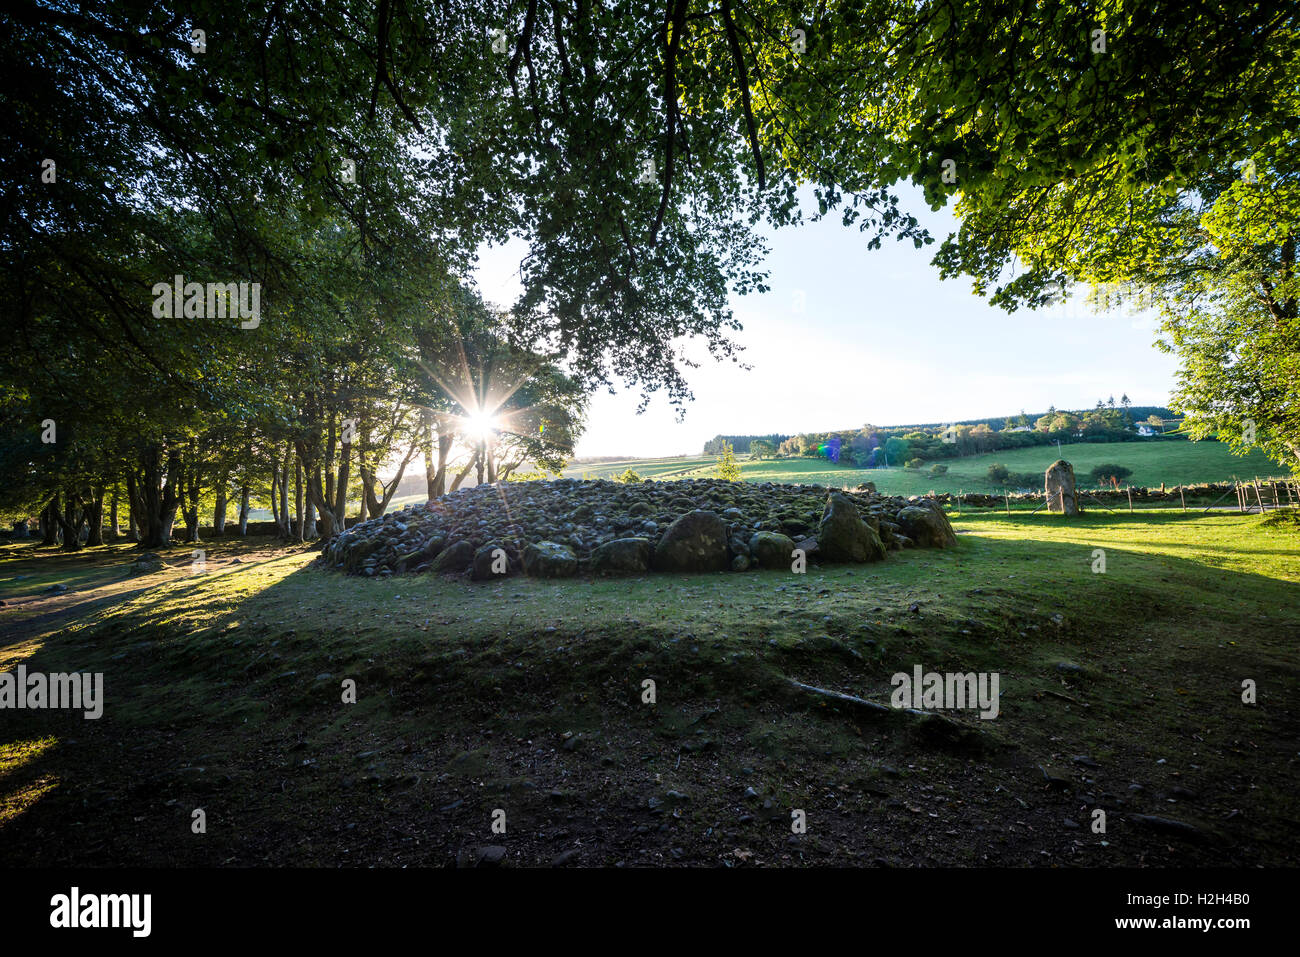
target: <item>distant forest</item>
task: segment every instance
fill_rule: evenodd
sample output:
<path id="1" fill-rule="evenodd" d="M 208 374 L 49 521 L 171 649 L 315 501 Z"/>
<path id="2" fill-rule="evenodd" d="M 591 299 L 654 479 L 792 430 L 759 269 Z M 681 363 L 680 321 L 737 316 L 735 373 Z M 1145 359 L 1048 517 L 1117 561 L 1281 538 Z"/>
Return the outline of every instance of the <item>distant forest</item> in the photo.
<path id="1" fill-rule="evenodd" d="M 751 443 L 757 440 L 769 442 L 774 449 L 792 436 L 781 434 L 770 434 L 766 435 L 719 435 L 705 442 L 702 454 L 711 455 L 721 455 L 724 442 L 730 443 L 735 453 L 740 454 L 749 454 L 751 450 Z"/>
<path id="2" fill-rule="evenodd" d="M 971 426 L 986 424 L 992 431 L 1002 431 L 1022 423 L 1031 425 L 1043 417 L 1056 414 L 1057 410 L 1053 408 L 1046 412 L 1030 414 L 1022 412 L 1020 415 L 941 422 L 902 424 L 879 427 L 882 433 L 901 433 L 914 430 L 941 430 L 951 426 Z M 756 440 L 769 442 L 776 448 L 793 436 L 775 433 L 766 435 L 718 435 L 704 442 L 702 455 L 721 455 L 723 442 L 729 442 L 736 454 L 750 454 L 750 444 Z M 1142 422 L 1154 416 L 1164 419 L 1179 418 L 1173 411 L 1166 407 L 1128 406 L 1128 412 L 1132 422 Z M 1090 410 L 1085 410 L 1076 414 L 1081 415 Z"/>

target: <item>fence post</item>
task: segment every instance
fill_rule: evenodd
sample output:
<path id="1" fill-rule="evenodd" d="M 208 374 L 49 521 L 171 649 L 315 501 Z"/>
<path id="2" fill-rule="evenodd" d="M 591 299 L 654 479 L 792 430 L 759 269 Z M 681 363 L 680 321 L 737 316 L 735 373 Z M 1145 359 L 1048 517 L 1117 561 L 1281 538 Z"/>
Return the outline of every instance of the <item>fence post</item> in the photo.
<path id="1" fill-rule="evenodd" d="M 1133 508 L 1131 492 L 1131 486 L 1127 487 L 1126 488 L 1130 515 L 1133 512 Z"/>
<path id="2" fill-rule="evenodd" d="M 1179 488 L 1180 496 L 1180 502 L 1182 506 L 1182 512 L 1186 513 L 1187 509 L 1186 508 L 1184 493 L 1183 488 L 1180 484 Z"/>
<path id="3" fill-rule="evenodd" d="M 1010 516 L 1011 512 L 1009 502 L 1009 493 L 1004 487 L 1004 499 L 1005 497 L 1007 515 Z"/>

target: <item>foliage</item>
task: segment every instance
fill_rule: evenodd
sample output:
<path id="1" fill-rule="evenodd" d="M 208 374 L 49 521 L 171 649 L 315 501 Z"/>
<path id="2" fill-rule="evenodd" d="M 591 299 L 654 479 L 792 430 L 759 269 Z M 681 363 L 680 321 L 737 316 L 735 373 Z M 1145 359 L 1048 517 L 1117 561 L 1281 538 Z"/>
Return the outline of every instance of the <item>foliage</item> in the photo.
<path id="1" fill-rule="evenodd" d="M 1122 481 L 1130 477 L 1133 473 L 1132 469 L 1117 464 L 1101 464 L 1090 470 L 1089 474 L 1094 480 L 1103 484 Z"/>
<path id="2" fill-rule="evenodd" d="M 735 457 L 735 453 L 730 444 L 724 440 L 716 469 L 717 478 L 727 481 L 737 482 L 741 480 L 741 469 Z"/>

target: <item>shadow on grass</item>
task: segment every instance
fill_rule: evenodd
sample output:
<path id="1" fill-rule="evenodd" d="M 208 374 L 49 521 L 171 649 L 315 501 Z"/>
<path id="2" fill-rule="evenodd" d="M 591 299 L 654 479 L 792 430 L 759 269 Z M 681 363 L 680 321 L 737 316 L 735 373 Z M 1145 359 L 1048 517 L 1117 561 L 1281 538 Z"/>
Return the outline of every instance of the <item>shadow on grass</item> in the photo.
<path id="1" fill-rule="evenodd" d="M 813 568 L 804 577 L 775 572 L 552 582 L 517 579 L 481 584 L 411 575 L 373 582 L 303 566 L 309 555 L 279 552 L 219 574 L 165 581 L 96 600 L 96 620 L 49 634 L 24 662 L 30 671 L 104 671 L 105 717 L 31 711 L 6 713 L 0 748 L 27 756 L 0 776 L 0 792 L 27 805 L 0 827 L 5 864 L 443 863 L 465 842 L 493 842 L 484 823 L 492 807 L 510 807 L 522 863 L 544 863 L 577 834 L 601 852 L 586 864 L 634 860 L 718 863 L 712 833 L 756 848 L 767 863 L 853 863 L 864 853 L 905 864 L 1051 863 L 1085 865 L 1295 863 L 1296 829 L 1288 804 L 1300 777 L 1294 760 L 1300 591 L 1294 582 L 1137 547 L 1133 520 L 1088 515 L 1046 527 L 972 518 L 956 550 L 894 553 L 880 565 Z M 1002 712 L 994 722 L 954 715 L 997 742 L 984 757 L 952 755 L 843 708 L 790 693 L 789 679 L 888 703 L 893 674 L 919 665 L 937 671 L 998 671 Z M 1144 515 L 1152 547 L 1223 550 L 1255 529 L 1206 522 L 1189 545 L 1187 518 Z M 811 808 L 823 830 L 790 861 L 785 832 L 740 797 L 749 785 L 776 805 Z M 1204 842 L 1180 842 L 1142 828 L 1137 814 L 1173 816 L 1191 822 Z M 1065 818 L 1086 819 L 1088 807 L 1106 807 L 1117 821 L 1108 840 L 1062 827 Z M 1109 573 L 1093 574 L 1091 544 L 1054 539 L 1086 531 L 1108 553 Z M 206 808 L 211 832 L 193 837 L 188 817 L 194 807 Z M 1241 704 L 1242 679 L 1258 682 L 1258 705 Z M 343 703 L 344 679 L 356 681 L 357 704 Z"/>

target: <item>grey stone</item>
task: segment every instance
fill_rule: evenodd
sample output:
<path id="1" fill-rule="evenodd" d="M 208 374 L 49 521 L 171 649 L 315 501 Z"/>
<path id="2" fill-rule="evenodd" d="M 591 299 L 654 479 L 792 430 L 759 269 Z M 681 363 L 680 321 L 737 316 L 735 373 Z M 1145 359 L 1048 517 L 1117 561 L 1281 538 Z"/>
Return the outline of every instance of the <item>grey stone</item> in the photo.
<path id="1" fill-rule="evenodd" d="M 748 546 L 755 563 L 760 567 L 768 569 L 789 569 L 796 543 L 788 536 L 777 532 L 759 531 L 750 538 Z"/>
<path id="2" fill-rule="evenodd" d="M 817 535 L 819 558 L 834 562 L 861 562 L 876 561 L 884 558 L 884 547 L 875 531 L 862 519 L 852 498 L 842 493 L 832 492 L 828 497 Z"/>
<path id="3" fill-rule="evenodd" d="M 643 572 L 649 569 L 652 552 L 652 544 L 648 538 L 640 537 L 628 537 L 613 540 L 600 545 L 592 552 L 591 567 L 594 572 L 609 573 L 632 573 Z"/>
<path id="4" fill-rule="evenodd" d="M 530 544 L 525 549 L 523 555 L 524 572 L 529 576 L 543 578 L 554 578 L 571 577 L 577 573 L 578 561 L 572 549 L 566 545 L 556 542 L 544 541 Z"/>
<path id="5" fill-rule="evenodd" d="M 906 536 L 916 545 L 923 547 L 951 547 L 957 545 L 957 539 L 947 516 L 936 502 L 925 501 L 901 510 L 897 515 L 898 525 Z"/>
<path id="6" fill-rule="evenodd" d="M 656 547 L 653 556 L 653 566 L 656 570 L 671 572 L 700 572 L 725 570 L 729 564 L 727 526 L 715 512 L 695 509 L 680 517 L 672 523 Z"/>
<path id="7" fill-rule="evenodd" d="M 431 564 L 431 571 L 437 574 L 453 573 L 458 574 L 464 572 L 474 560 L 475 550 L 471 542 L 462 540 L 455 543 L 440 552 Z"/>
<path id="8" fill-rule="evenodd" d="M 1073 465 L 1065 460 L 1057 460 L 1045 471 L 1045 494 L 1049 512 L 1075 515 L 1079 514 Z"/>

